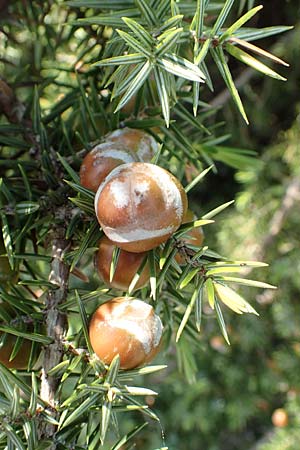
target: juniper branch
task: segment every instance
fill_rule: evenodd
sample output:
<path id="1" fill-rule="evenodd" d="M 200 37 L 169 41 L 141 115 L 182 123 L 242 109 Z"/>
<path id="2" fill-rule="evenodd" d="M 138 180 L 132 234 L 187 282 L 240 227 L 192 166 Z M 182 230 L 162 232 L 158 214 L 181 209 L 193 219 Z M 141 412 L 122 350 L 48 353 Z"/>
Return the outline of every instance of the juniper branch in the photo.
<path id="1" fill-rule="evenodd" d="M 47 335 L 53 338 L 53 342 L 47 346 L 44 353 L 42 369 L 40 395 L 49 407 L 50 414 L 55 418 L 57 417 L 56 404 L 56 392 L 60 381 L 58 377 L 48 375 L 50 370 L 63 360 L 63 342 L 66 330 L 66 315 L 59 310 L 59 306 L 66 300 L 68 287 L 69 271 L 69 266 L 64 259 L 64 255 L 69 246 L 69 242 L 65 237 L 68 214 L 67 210 L 65 206 L 61 206 L 57 211 L 52 232 L 51 254 L 52 258 L 51 269 L 49 280 L 55 287 L 49 290 L 45 303 L 46 327 Z M 46 423 L 40 423 L 40 438 L 53 438 L 56 430 L 56 426 Z M 51 450 L 56 449 L 56 444 L 53 442 Z"/>

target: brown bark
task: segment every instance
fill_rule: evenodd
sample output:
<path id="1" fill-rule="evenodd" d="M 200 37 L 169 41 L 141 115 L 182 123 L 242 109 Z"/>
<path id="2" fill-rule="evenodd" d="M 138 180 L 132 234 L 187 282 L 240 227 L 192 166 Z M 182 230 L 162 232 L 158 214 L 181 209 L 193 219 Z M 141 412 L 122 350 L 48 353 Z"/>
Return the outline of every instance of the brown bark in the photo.
<path id="1" fill-rule="evenodd" d="M 45 348 L 42 366 L 40 396 L 48 406 L 49 413 L 55 418 L 57 417 L 56 404 L 56 394 L 60 379 L 56 376 L 52 376 L 48 374 L 50 370 L 63 360 L 63 342 L 65 335 L 67 322 L 65 314 L 59 311 L 59 306 L 66 300 L 68 288 L 69 271 L 69 267 L 64 260 L 64 255 L 69 246 L 69 242 L 65 238 L 67 215 L 66 207 L 62 206 L 57 211 L 52 232 L 51 254 L 52 256 L 51 269 L 49 277 L 49 281 L 56 286 L 49 290 L 45 304 L 46 326 L 47 335 L 53 338 L 53 342 Z M 55 425 L 44 423 L 40 423 L 39 432 L 41 439 L 53 438 L 56 431 Z M 50 450 L 57 448 L 54 440 Z"/>

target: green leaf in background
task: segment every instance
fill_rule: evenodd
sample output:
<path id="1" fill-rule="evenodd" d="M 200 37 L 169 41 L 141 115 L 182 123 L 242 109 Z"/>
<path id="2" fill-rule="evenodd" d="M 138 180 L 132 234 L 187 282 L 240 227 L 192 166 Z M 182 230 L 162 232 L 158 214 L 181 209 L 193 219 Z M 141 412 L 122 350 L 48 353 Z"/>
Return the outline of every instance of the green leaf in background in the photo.
<path id="1" fill-rule="evenodd" d="M 10 234 L 9 224 L 7 218 L 7 216 L 2 212 L 4 211 L 0 211 L 0 218 L 2 222 L 2 231 L 3 241 L 7 255 L 7 257 L 11 269 L 14 270 L 15 265 L 14 262 L 13 250 L 11 232 Z M 0 200 L 0 208 L 1 206 L 1 198 Z"/>
<path id="2" fill-rule="evenodd" d="M 32 188 L 30 184 L 30 182 L 24 169 L 20 163 L 18 166 L 18 167 L 21 174 L 22 178 L 24 182 L 25 187 L 28 200 L 28 201 L 32 200 Z"/>
<path id="3" fill-rule="evenodd" d="M 275 26 L 271 27 L 266 27 L 261 29 L 251 28 L 243 28 L 237 31 L 234 36 L 240 38 L 238 39 L 243 39 L 249 41 L 267 38 L 268 37 L 291 30 L 294 27 L 290 26 Z"/>
<path id="4" fill-rule="evenodd" d="M 154 391 L 151 389 L 141 387 L 129 386 L 126 385 L 125 387 L 125 391 L 129 393 L 130 395 L 139 396 L 152 395 L 156 396 L 159 394 L 155 391 Z"/>
<path id="5" fill-rule="evenodd" d="M 33 110 L 32 114 L 33 116 L 33 128 L 36 134 L 38 134 L 42 139 L 42 125 L 41 114 L 40 101 L 38 87 L 36 84 L 34 87 Z"/>
<path id="6" fill-rule="evenodd" d="M 211 134 L 210 130 L 203 125 L 200 121 L 198 117 L 197 119 L 181 104 L 183 103 L 178 102 L 174 108 L 175 113 L 180 117 L 185 120 L 185 121 L 196 129 L 208 135 L 212 135 Z"/>
<path id="7" fill-rule="evenodd" d="M 217 34 L 224 23 L 233 6 L 234 0 L 226 0 L 222 9 L 211 31 L 211 36 L 213 37 Z"/>
<path id="8" fill-rule="evenodd" d="M 148 258 L 150 275 L 150 285 L 151 291 L 150 295 L 155 301 L 156 299 L 156 292 L 157 284 L 156 271 L 155 252 L 154 250 L 150 250 L 148 254 Z"/>
<path id="9" fill-rule="evenodd" d="M 132 279 L 128 288 L 128 294 L 130 294 L 135 290 L 135 286 L 136 286 L 145 267 L 148 262 L 148 258 L 149 257 L 145 256 L 141 264 L 136 273 Z"/>
<path id="10" fill-rule="evenodd" d="M 123 17 L 122 19 L 131 30 L 145 47 L 151 51 L 152 46 L 154 43 L 154 41 L 149 32 L 142 26 L 136 21 L 130 18 Z"/>
<path id="11" fill-rule="evenodd" d="M 125 67 L 126 72 L 120 67 L 113 73 L 117 75 L 116 79 L 114 79 L 114 88 L 112 92 L 111 100 L 124 93 L 128 88 L 128 87 L 133 80 L 139 75 L 141 69 L 143 68 L 144 64 L 137 64 L 133 69 L 128 71 L 127 67 L 126 69 Z M 113 78 L 112 76 L 108 81 L 107 86 Z M 117 72 L 121 69 L 120 73 Z"/>
<path id="12" fill-rule="evenodd" d="M 243 270 L 245 268 L 252 268 L 267 267 L 268 265 L 267 263 L 256 261 L 220 261 L 208 266 L 209 269 L 216 268 L 220 268 L 236 267 L 241 269 L 239 270 Z"/>
<path id="13" fill-rule="evenodd" d="M 216 208 L 215 208 L 202 216 L 202 219 L 210 219 L 218 214 L 224 210 L 235 202 L 234 200 L 227 202 L 223 204 Z"/>
<path id="14" fill-rule="evenodd" d="M 101 425 L 100 438 L 102 445 L 104 444 L 109 425 L 110 424 L 110 420 L 112 409 L 112 401 L 110 400 L 106 400 L 102 403 L 101 412 Z M 110 393 L 110 391 L 109 390 L 108 393 L 108 397 Z"/>
<path id="15" fill-rule="evenodd" d="M 77 71 L 76 74 L 76 78 L 80 93 L 83 106 L 88 118 L 87 123 L 88 121 L 91 125 L 96 137 L 100 139 L 100 136 L 98 132 L 98 128 L 96 123 L 92 109 L 85 91 L 80 77 Z"/>
<path id="16" fill-rule="evenodd" d="M 85 188 L 79 184 L 79 180 L 78 179 L 77 183 L 66 180 L 65 179 L 66 184 L 67 184 L 79 193 L 81 193 L 83 196 L 84 197 L 90 200 L 90 204 L 93 205 L 94 203 L 95 193 L 90 190 L 86 188 Z"/>
<path id="17" fill-rule="evenodd" d="M 1 382 L 3 385 L 3 395 L 7 400 L 5 409 L 9 410 L 13 396 L 14 388 L 14 386 L 9 383 L 7 379 L 7 374 L 3 373 L 2 370 L 0 370 L 0 378 Z M 1 365 L 0 368 L 1 369 Z"/>
<path id="18" fill-rule="evenodd" d="M 132 438 L 138 433 L 146 426 L 149 424 L 147 423 L 146 422 L 141 425 L 137 426 L 131 431 L 124 436 L 116 442 L 116 443 L 112 448 L 111 450 L 119 450 Z"/>
<path id="19" fill-rule="evenodd" d="M 163 69 L 175 75 L 180 77 L 191 81 L 195 81 L 204 83 L 205 79 L 205 76 L 201 70 L 197 66 L 186 59 L 178 56 L 174 54 L 165 54 L 163 57 L 157 60 L 158 65 Z"/>
<path id="20" fill-rule="evenodd" d="M 239 5 L 239 7 L 238 14 L 242 14 L 241 13 L 244 9 L 246 5 L 247 2 L 247 7 L 248 9 L 252 8 L 255 2 L 255 0 L 240 0 Z"/>
<path id="21" fill-rule="evenodd" d="M 206 273 L 207 276 L 215 275 L 225 273 L 239 273 L 244 271 L 245 270 L 244 267 L 239 266 L 235 266 L 227 265 L 228 266 L 216 267 L 212 269 L 208 269 Z"/>
<path id="22" fill-rule="evenodd" d="M 203 219 L 197 219 L 197 220 L 190 222 L 182 224 L 178 230 L 174 233 L 174 238 L 178 239 L 187 232 L 194 228 L 201 227 L 214 222 L 213 220 Z"/>
<path id="23" fill-rule="evenodd" d="M 154 69 L 154 73 L 157 90 L 162 109 L 163 116 L 165 120 L 166 126 L 168 129 L 170 122 L 170 109 L 169 100 L 168 89 L 166 85 L 164 76 L 162 71 L 155 67 Z"/>
<path id="24" fill-rule="evenodd" d="M 192 23 L 193 28 L 195 31 L 196 38 L 198 39 L 201 37 L 203 29 L 204 17 L 206 0 L 197 0 L 196 12 L 195 13 L 194 19 Z"/>
<path id="25" fill-rule="evenodd" d="M 120 366 L 120 360 L 119 355 L 116 355 L 113 359 L 108 368 L 107 371 L 105 379 L 105 382 L 109 384 L 109 385 L 113 385 L 115 383 L 118 373 Z"/>
<path id="26" fill-rule="evenodd" d="M 70 197 L 69 200 L 75 205 L 87 214 L 92 215 L 95 213 L 95 210 L 91 202 L 86 200 L 80 199 L 79 197 L 73 198 Z M 73 271 L 73 268 L 72 269 Z"/>
<path id="27" fill-rule="evenodd" d="M 231 37 L 230 42 L 236 44 L 237 44 L 263 57 L 265 57 L 276 63 L 283 65 L 286 67 L 289 67 L 289 64 L 284 61 L 276 56 L 265 50 L 260 48 L 255 45 L 250 43 L 245 40 L 239 39 L 236 37 Z"/>
<path id="28" fill-rule="evenodd" d="M 17 337 L 10 355 L 9 360 L 9 361 L 13 361 L 21 349 L 24 341 L 22 337 L 19 336 Z M 29 363 L 28 365 L 27 363 L 27 367 L 30 367 Z"/>
<path id="29" fill-rule="evenodd" d="M 222 276 L 217 278 L 221 280 L 222 281 L 229 282 L 233 282 L 239 284 L 261 288 L 266 289 L 277 289 L 277 287 L 264 282 L 235 277 L 226 276 Z"/>
<path id="30" fill-rule="evenodd" d="M 63 410 L 65 411 L 65 415 L 66 417 L 61 416 L 61 418 L 59 430 L 61 430 L 73 424 L 74 425 L 79 421 L 81 421 L 84 416 L 88 413 L 91 407 L 97 403 L 100 397 L 99 393 L 91 395 L 82 402 L 79 405 L 79 406 L 74 409 L 71 414 L 67 415 L 68 411 L 67 409 Z"/>
<path id="31" fill-rule="evenodd" d="M 72 24 L 79 27 L 86 26 L 94 25 L 114 27 L 115 28 L 119 28 L 124 26 L 124 22 L 122 21 L 121 17 L 127 16 L 128 17 L 137 15 L 130 10 L 124 10 L 126 9 L 114 13 L 106 14 L 98 14 L 100 15 L 84 18 L 80 18 L 73 21 Z"/>
<path id="32" fill-rule="evenodd" d="M 136 39 L 131 35 L 123 30 L 117 29 L 117 31 L 121 38 L 136 52 L 138 52 L 146 57 L 150 57 L 151 55 L 150 49 L 148 45 L 145 48 L 144 43 L 142 43 Z"/>
<path id="33" fill-rule="evenodd" d="M 249 303 L 242 297 L 229 287 L 219 283 L 215 282 L 213 285 L 218 296 L 221 301 L 227 306 L 231 309 L 238 314 L 248 313 L 252 313 L 256 315 L 259 315 Z"/>
<path id="34" fill-rule="evenodd" d="M 59 160 L 71 178 L 74 183 L 78 185 L 80 181 L 78 174 L 74 170 L 69 164 L 63 156 L 58 153 L 57 152 L 57 156 Z"/>
<path id="35" fill-rule="evenodd" d="M 17 214 L 24 215 L 28 215 L 32 214 L 37 211 L 40 207 L 40 205 L 36 202 L 28 201 L 24 201 L 16 204 L 16 210 Z"/>
<path id="36" fill-rule="evenodd" d="M 205 169 L 196 176 L 185 188 L 185 192 L 187 193 L 192 189 L 209 173 L 213 167 L 214 166 L 211 166 Z M 209 217 L 203 217 L 203 218 L 207 219 L 205 218 L 209 219 Z"/>
<path id="37" fill-rule="evenodd" d="M 66 1 L 65 3 L 70 6 L 78 8 L 85 7 L 85 8 L 89 8 L 113 10 L 117 10 L 134 5 L 134 0 L 123 0 L 125 1 L 119 0 L 74 0 L 72 1 Z"/>
<path id="38" fill-rule="evenodd" d="M 180 25 L 184 16 L 183 14 L 179 14 L 169 18 L 163 23 L 160 25 L 158 30 L 156 34 L 157 36 L 161 36 L 164 32 L 164 31 L 168 31 L 175 28 Z M 165 6 L 168 7 L 168 6 L 169 5 Z"/>
<path id="39" fill-rule="evenodd" d="M 202 280 L 198 280 L 195 285 L 195 289 L 193 293 L 190 301 L 186 309 L 176 335 L 176 342 L 178 342 L 186 324 L 188 321 L 196 302 L 199 297 L 203 282 Z M 199 327 L 200 329 L 200 324 Z"/>
<path id="40" fill-rule="evenodd" d="M 195 268 L 190 268 L 190 270 L 187 274 L 183 279 L 179 285 L 179 289 L 182 289 L 186 287 L 193 279 L 197 274 L 199 272 L 199 268 L 197 267 Z"/>
<path id="41" fill-rule="evenodd" d="M 130 396 L 123 393 L 124 400 L 125 399 L 128 403 L 129 404 L 125 407 L 127 411 L 142 410 L 145 415 L 147 415 L 153 420 L 160 422 L 159 417 L 150 409 L 148 405 L 144 405 Z"/>
<path id="42" fill-rule="evenodd" d="M 175 0 L 171 0 L 171 13 L 174 17 L 174 15 L 178 15 L 179 13 L 179 7 L 176 1 Z"/>
<path id="43" fill-rule="evenodd" d="M 23 380 L 19 375 L 15 374 L 8 369 L 5 365 L 0 362 L 0 376 L 2 376 L 5 382 L 4 382 L 3 386 L 6 387 L 17 385 L 24 394 L 25 398 L 30 399 L 31 394 L 31 390 L 30 388 Z"/>
<path id="44" fill-rule="evenodd" d="M 85 236 L 82 241 L 79 247 L 75 252 L 73 258 L 70 270 L 73 270 L 76 265 L 89 247 L 94 247 L 97 243 L 101 236 L 99 229 L 99 225 L 98 222 L 94 221 L 91 225 L 87 231 Z"/>
<path id="45" fill-rule="evenodd" d="M 13 392 L 13 396 L 11 405 L 10 410 L 10 414 L 13 420 L 15 420 L 17 416 L 20 411 L 20 392 L 17 386 L 15 386 Z"/>
<path id="46" fill-rule="evenodd" d="M 29 332 L 18 330 L 15 328 L 10 327 L 2 324 L 1 326 L 0 324 L 0 331 L 24 338 L 25 339 L 32 340 L 32 341 L 47 345 L 53 342 L 53 339 L 50 337 L 42 335 L 37 333 Z"/>
<path id="47" fill-rule="evenodd" d="M 124 65 L 135 64 L 145 62 L 145 56 L 140 53 L 131 53 L 133 54 L 122 55 L 105 59 L 103 59 L 93 64 L 95 66 L 102 66 L 121 65 L 126 64 Z"/>
<path id="48" fill-rule="evenodd" d="M 221 308 L 220 307 L 219 303 L 216 298 L 215 301 L 215 309 L 217 317 L 218 322 L 222 333 L 224 338 L 228 345 L 230 345 L 230 343 L 227 331 L 226 326 L 222 312 Z"/>
<path id="49" fill-rule="evenodd" d="M 154 11 L 148 1 L 144 0 L 135 0 L 135 3 L 136 5 L 139 9 L 142 15 L 143 16 L 144 16 L 150 27 L 157 24 L 157 19 Z"/>
<path id="50" fill-rule="evenodd" d="M 214 160 L 223 162 L 228 165 L 236 169 L 242 170 L 250 167 L 254 167 L 258 169 L 262 166 L 262 161 L 257 158 L 256 153 L 250 150 L 237 148 L 227 147 L 220 145 L 214 145 L 214 143 L 205 143 L 201 146 L 201 150 L 205 152 L 206 155 L 214 159 Z"/>
<path id="51" fill-rule="evenodd" d="M 240 61 L 251 67 L 256 70 L 263 73 L 263 74 L 268 76 L 282 81 L 286 81 L 286 78 L 283 77 L 255 58 L 237 47 L 228 43 L 226 47 L 227 52 Z"/>
<path id="52" fill-rule="evenodd" d="M 202 285 L 200 288 L 199 286 L 198 295 L 196 300 L 195 309 L 195 322 L 198 333 L 199 332 L 201 331 L 202 313 L 202 306 L 203 294 L 203 290 Z"/>
<path id="53" fill-rule="evenodd" d="M 211 39 L 207 38 L 201 47 L 199 52 L 195 54 L 194 61 L 194 62 L 197 66 L 201 64 L 202 60 L 203 61 L 207 54 L 211 44 Z"/>
<path id="54" fill-rule="evenodd" d="M 164 132 L 167 138 L 169 138 L 176 147 L 184 153 L 184 155 L 190 158 L 195 160 L 198 159 L 198 155 L 195 149 L 192 145 L 191 143 L 178 128 L 173 126 L 172 122 L 170 122 L 170 129 L 166 128 Z"/>
<path id="55" fill-rule="evenodd" d="M 75 291 L 76 301 L 77 299 L 77 304 L 79 309 L 79 313 L 81 318 L 83 331 L 86 342 L 88 349 L 88 351 L 92 354 L 94 351 L 91 345 L 89 337 L 88 318 L 83 304 L 79 295 L 78 291 Z"/>
<path id="56" fill-rule="evenodd" d="M 120 372 L 119 376 L 119 380 L 123 380 L 132 379 L 132 377 L 137 376 L 142 376 L 147 375 L 158 372 L 167 368 L 167 365 L 154 365 L 150 366 L 146 366 L 138 369 L 134 369 L 127 373 L 125 372 Z"/>
<path id="57" fill-rule="evenodd" d="M 193 84 L 193 113 L 195 117 L 197 116 L 199 103 L 200 93 L 200 83 L 194 81 Z"/>
<path id="58" fill-rule="evenodd" d="M 214 284 L 211 278 L 207 278 L 204 285 L 206 288 L 207 298 L 210 306 L 213 310 L 215 307 L 215 293 Z"/>
<path id="59" fill-rule="evenodd" d="M 27 441 L 27 446 L 28 450 L 40 450 L 40 446 L 38 446 L 38 432 L 36 422 L 34 419 L 32 419 L 25 422 L 23 426 L 24 434 Z"/>
<path id="60" fill-rule="evenodd" d="M 162 55 L 168 52 L 177 42 L 178 41 L 183 30 L 183 28 L 176 28 L 175 30 L 165 31 L 163 39 L 159 39 L 160 43 L 156 46 L 155 53 L 156 57 L 160 57 Z"/>
<path id="61" fill-rule="evenodd" d="M 161 269 L 158 278 L 157 283 L 158 287 L 163 281 L 165 277 L 167 272 L 173 261 L 174 257 L 177 252 L 177 249 L 175 248 L 174 247 L 165 259 L 164 255 L 160 261 L 160 265 Z M 172 244 L 171 241 L 170 244 Z"/>
<path id="62" fill-rule="evenodd" d="M 6 145 L 11 147 L 22 148 L 22 147 L 28 150 L 30 147 L 30 145 L 23 141 L 14 137 L 6 136 L 0 134 L 0 142 L 2 145 Z M 8 163 L 6 160 L 4 163 L 4 160 L 0 160 L 2 165 L 3 164 L 5 163 L 11 165 L 15 163 L 15 164 L 17 163 L 12 161 Z M 31 165 L 30 162 L 25 162 L 26 165 Z"/>
<path id="63" fill-rule="evenodd" d="M 109 280 L 111 283 L 113 279 L 116 271 L 120 255 L 121 250 L 119 247 L 115 246 L 114 247 L 112 255 L 112 258 L 110 266 L 109 276 Z"/>
<path id="64" fill-rule="evenodd" d="M 153 68 L 149 61 L 147 61 L 136 76 L 129 85 L 125 93 L 119 102 L 116 109 L 115 108 L 115 113 L 121 109 L 133 96 L 142 86 L 143 85 L 150 74 Z"/>
<path id="65" fill-rule="evenodd" d="M 248 21 L 259 11 L 264 7 L 260 5 L 250 10 L 246 13 L 227 29 L 221 36 L 219 40 L 220 43 L 224 42 L 224 41 L 240 28 Z"/>
<path id="66" fill-rule="evenodd" d="M 38 384 L 36 375 L 33 371 L 31 375 L 32 383 L 32 389 L 31 393 L 30 402 L 28 410 L 29 414 L 33 415 L 32 416 L 36 413 L 38 401 Z"/>
<path id="67" fill-rule="evenodd" d="M 162 270 L 166 262 L 171 250 L 173 249 L 173 244 L 172 239 L 168 239 L 166 243 L 165 242 L 164 247 L 160 255 L 159 263 L 159 267 L 161 271 Z"/>
<path id="68" fill-rule="evenodd" d="M 9 439 L 14 447 L 15 448 L 19 450 L 26 450 L 26 449 L 17 433 L 12 426 L 7 423 L 3 423 L 2 426 L 6 435 L 7 435 Z"/>
<path id="69" fill-rule="evenodd" d="M 176 354 L 178 363 L 178 367 L 180 371 L 184 374 L 188 383 L 192 384 L 196 382 L 197 367 L 195 357 L 189 350 L 190 342 L 186 338 L 186 332 L 177 343 L 176 346 Z"/>
<path id="70" fill-rule="evenodd" d="M 211 53 L 216 64 L 231 94 L 232 98 L 236 105 L 240 113 L 244 119 L 247 124 L 249 124 L 249 122 L 246 114 L 241 100 L 239 94 L 235 85 L 227 63 L 224 54 L 222 47 L 218 47 L 214 49 L 211 49 Z"/>

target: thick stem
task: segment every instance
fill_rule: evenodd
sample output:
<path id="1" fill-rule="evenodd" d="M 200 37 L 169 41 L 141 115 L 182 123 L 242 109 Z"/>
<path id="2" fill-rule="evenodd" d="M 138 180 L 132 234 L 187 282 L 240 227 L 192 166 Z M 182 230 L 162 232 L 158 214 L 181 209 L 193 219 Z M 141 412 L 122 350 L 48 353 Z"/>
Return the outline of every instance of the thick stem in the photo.
<path id="1" fill-rule="evenodd" d="M 63 259 L 65 253 L 69 246 L 69 242 L 65 238 L 67 215 L 66 208 L 62 206 L 57 212 L 54 222 L 51 253 L 52 257 L 51 270 L 49 277 L 49 281 L 58 287 L 49 290 L 45 303 L 46 325 L 47 335 L 53 338 L 53 343 L 47 346 L 44 353 L 42 370 L 41 375 L 41 382 L 40 395 L 49 408 L 49 412 L 55 419 L 57 415 L 56 408 L 56 393 L 60 380 L 57 376 L 52 376 L 48 374 L 50 370 L 63 360 L 63 340 L 65 336 L 66 328 L 66 315 L 59 311 L 59 307 L 65 300 L 67 296 L 69 273 L 69 267 Z M 56 426 L 45 423 L 40 423 L 40 439 L 53 438 L 56 431 Z M 53 442 L 51 450 L 57 448 Z"/>

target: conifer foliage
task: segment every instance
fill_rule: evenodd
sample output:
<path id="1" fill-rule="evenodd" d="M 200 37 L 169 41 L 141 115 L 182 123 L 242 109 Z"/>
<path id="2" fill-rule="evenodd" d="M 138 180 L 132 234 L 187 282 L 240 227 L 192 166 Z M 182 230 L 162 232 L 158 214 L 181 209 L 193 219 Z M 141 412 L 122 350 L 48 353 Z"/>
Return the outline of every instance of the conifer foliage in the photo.
<path id="1" fill-rule="evenodd" d="M 164 370 L 168 362 L 163 353 L 175 340 L 188 358 L 188 345 L 180 346 L 180 339 L 194 343 L 206 325 L 206 317 L 215 317 L 228 344 L 230 340 L 223 314 L 226 307 L 238 314 L 258 312 L 238 292 L 237 284 L 273 289 L 272 285 L 243 277 L 243 271 L 266 266 L 263 262 L 236 260 L 218 254 L 218 249 L 206 246 L 205 233 L 209 234 L 209 226 L 232 201 L 214 207 L 210 212 L 202 204 L 200 217 L 187 210 L 186 198 L 208 177 L 213 177 L 217 160 L 239 170 L 259 163 L 254 152 L 224 144 L 228 137 L 224 124 L 216 122 L 215 110 L 203 100 L 207 91 L 214 89 L 214 79 L 218 77 L 230 91 L 233 103 L 247 124 L 248 118 L 229 66 L 233 59 L 282 82 L 284 78 L 270 65 L 286 63 L 257 45 L 257 40 L 286 31 L 288 27 L 251 28 L 248 23 L 263 7 L 245 1 L 236 6 L 232 0 L 222 2 L 157 0 L 28 1 L 0 2 L 1 75 L 0 84 L 0 214 L 2 235 L 0 249 L 0 449 L 95 449 L 103 446 L 112 450 L 130 448 L 149 420 L 160 421 L 145 401 L 145 396 L 154 396 L 158 393 L 147 387 L 147 375 Z M 104 233 L 97 219 L 94 206 L 95 192 L 80 181 L 80 168 L 84 157 L 97 146 L 108 148 L 113 147 L 114 156 L 125 150 L 125 164 L 144 164 L 160 166 L 161 173 L 170 173 L 175 187 L 166 184 L 165 175 L 160 175 L 155 192 L 169 190 L 166 203 L 150 199 L 143 227 L 166 218 L 172 190 L 176 198 L 165 238 L 147 248 L 123 290 L 113 282 L 119 276 L 121 261 L 128 248 L 119 250 L 118 239 L 112 239 L 106 283 L 99 275 L 93 259 Z M 119 296 L 139 298 L 164 327 L 160 348 L 160 365 L 145 359 L 135 367 L 123 368 L 117 351 L 109 360 L 97 358 L 90 341 L 89 326 L 91 318 L 99 306 Z M 139 154 L 135 143 L 112 140 L 112 131 L 133 129 L 153 143 L 155 150 L 146 162 Z M 119 427 L 125 414 L 141 413 L 133 429 L 120 434 Z M 145 345 L 145 321 L 138 324 L 132 322 L 130 331 Z M 137 208 L 148 198 L 143 190 L 133 204 Z M 109 172 L 104 184 L 114 180 L 114 172 Z M 158 346 L 157 336 L 151 330 L 154 347 Z M 95 196 L 101 201 L 105 188 Z M 126 201 L 118 193 L 119 204 Z M 122 173 L 121 165 L 113 171 Z M 126 270 L 126 258 L 121 271 Z"/>

